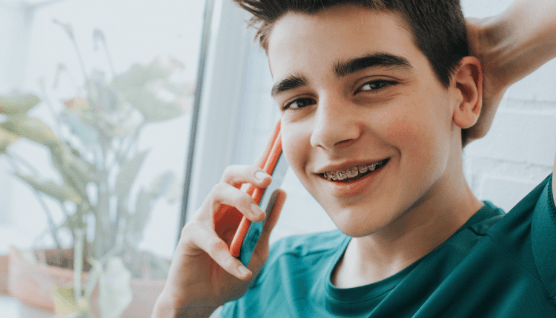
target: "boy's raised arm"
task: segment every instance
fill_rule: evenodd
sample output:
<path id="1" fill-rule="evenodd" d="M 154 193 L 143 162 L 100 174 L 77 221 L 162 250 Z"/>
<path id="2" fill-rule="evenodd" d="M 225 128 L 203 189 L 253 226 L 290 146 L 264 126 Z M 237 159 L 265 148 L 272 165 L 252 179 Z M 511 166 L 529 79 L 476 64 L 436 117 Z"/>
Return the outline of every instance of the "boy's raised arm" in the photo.
<path id="1" fill-rule="evenodd" d="M 471 54 L 479 58 L 483 66 L 484 72 L 484 92 L 482 113 L 476 125 L 470 129 L 468 142 L 484 137 L 490 128 L 499 103 L 508 87 L 534 71 L 542 65 L 556 56 L 556 0 L 516 0 L 507 10 L 498 16 L 482 19 L 467 19 L 468 38 Z"/>

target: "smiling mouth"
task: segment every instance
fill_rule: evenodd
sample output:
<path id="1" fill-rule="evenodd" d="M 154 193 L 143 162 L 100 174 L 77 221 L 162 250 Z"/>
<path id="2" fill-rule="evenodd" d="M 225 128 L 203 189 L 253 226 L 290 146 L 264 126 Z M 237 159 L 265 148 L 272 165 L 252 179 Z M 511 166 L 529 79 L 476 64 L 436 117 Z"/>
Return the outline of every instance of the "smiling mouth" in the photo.
<path id="1" fill-rule="evenodd" d="M 336 171 L 326 172 L 318 175 L 329 181 L 345 183 L 356 181 L 367 175 L 377 171 L 384 167 L 388 163 L 389 159 L 387 159 L 374 163 L 355 166 L 346 170 L 340 171 Z"/>

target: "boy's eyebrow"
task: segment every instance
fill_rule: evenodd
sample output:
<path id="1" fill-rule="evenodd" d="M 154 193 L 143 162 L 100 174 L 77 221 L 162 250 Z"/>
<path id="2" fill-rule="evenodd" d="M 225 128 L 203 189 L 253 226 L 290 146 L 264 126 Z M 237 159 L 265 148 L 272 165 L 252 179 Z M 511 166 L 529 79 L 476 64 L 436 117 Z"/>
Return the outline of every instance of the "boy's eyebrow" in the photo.
<path id="1" fill-rule="evenodd" d="M 374 53 L 358 58 L 351 59 L 347 61 L 343 62 L 336 62 L 334 68 L 334 73 L 339 77 L 343 77 L 370 67 L 399 67 L 409 69 L 413 68 L 409 62 L 405 57 L 395 55 L 388 53 Z"/>
<path id="2" fill-rule="evenodd" d="M 271 91 L 271 95 L 274 96 L 280 93 L 285 91 L 290 90 L 307 85 L 308 81 L 307 80 L 304 76 L 300 75 L 290 75 L 285 79 L 274 85 L 273 86 Z"/>
<path id="3" fill-rule="evenodd" d="M 370 67 L 400 67 L 406 69 L 414 69 L 405 57 L 395 55 L 388 53 L 373 53 L 357 58 L 350 59 L 344 62 L 336 62 L 334 66 L 334 72 L 337 77 L 343 77 Z M 303 75 L 291 75 L 272 86 L 271 94 L 273 97 L 280 93 L 307 85 L 308 81 Z"/>

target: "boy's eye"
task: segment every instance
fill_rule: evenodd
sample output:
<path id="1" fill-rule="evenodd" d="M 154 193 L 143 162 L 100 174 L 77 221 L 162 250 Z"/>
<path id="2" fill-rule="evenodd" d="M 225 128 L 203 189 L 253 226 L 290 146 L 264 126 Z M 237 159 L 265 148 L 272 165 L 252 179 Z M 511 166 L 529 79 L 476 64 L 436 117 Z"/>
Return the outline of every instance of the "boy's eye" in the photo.
<path id="1" fill-rule="evenodd" d="M 378 90 L 386 86 L 390 85 L 394 85 L 397 83 L 396 82 L 384 80 L 375 80 L 377 81 L 368 82 L 364 84 L 358 89 L 356 93 L 360 92 L 361 91 L 371 91 Z"/>
<path id="2" fill-rule="evenodd" d="M 287 104 L 283 107 L 283 110 L 290 109 L 296 110 L 306 106 L 311 105 L 316 103 L 314 99 L 308 98 L 299 98 Z"/>

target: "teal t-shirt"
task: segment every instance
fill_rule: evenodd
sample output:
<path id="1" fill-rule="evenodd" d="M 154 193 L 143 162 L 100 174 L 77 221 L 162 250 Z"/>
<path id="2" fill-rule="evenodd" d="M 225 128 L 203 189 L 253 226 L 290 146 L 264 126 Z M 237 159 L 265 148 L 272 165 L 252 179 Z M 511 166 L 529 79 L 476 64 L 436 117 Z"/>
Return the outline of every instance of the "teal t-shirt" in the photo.
<path id="1" fill-rule="evenodd" d="M 488 202 L 455 233 L 447 241 L 415 263 L 394 275 L 379 282 L 354 288 L 340 289 L 331 285 L 331 273 L 347 246 L 350 238 L 339 231 L 291 237 L 281 240 L 273 245 L 267 262 L 259 275 L 242 298 L 224 305 L 220 317 L 369 317 L 373 318 L 410 317 L 418 318 L 447 317 L 453 318 L 508 317 L 556 317 L 556 209 L 552 195 L 550 175 L 507 214 Z"/>

